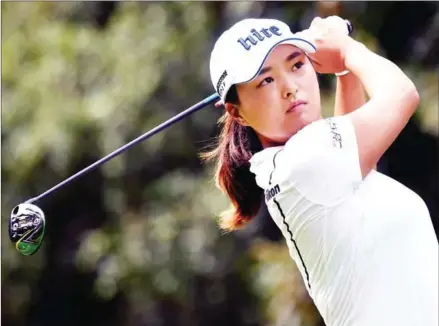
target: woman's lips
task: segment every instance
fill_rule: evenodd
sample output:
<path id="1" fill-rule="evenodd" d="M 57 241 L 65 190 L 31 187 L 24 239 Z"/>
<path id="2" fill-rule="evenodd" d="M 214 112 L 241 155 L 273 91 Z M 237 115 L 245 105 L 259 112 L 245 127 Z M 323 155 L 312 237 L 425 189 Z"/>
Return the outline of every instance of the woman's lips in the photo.
<path id="1" fill-rule="evenodd" d="M 307 102 L 302 100 L 297 100 L 292 103 L 291 104 L 288 108 L 286 112 L 287 113 L 296 112 L 302 108 L 303 108 L 304 105 L 308 103 Z"/>

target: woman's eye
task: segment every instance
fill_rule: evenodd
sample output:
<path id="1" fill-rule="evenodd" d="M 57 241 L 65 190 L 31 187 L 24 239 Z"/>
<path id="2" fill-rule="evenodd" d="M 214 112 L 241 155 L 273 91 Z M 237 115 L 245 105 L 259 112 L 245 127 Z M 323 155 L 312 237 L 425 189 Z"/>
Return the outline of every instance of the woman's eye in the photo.
<path id="1" fill-rule="evenodd" d="M 303 62 L 300 61 L 296 62 L 293 66 L 293 70 L 300 69 L 304 64 Z"/>
<path id="2" fill-rule="evenodd" d="M 275 80 L 271 77 L 266 77 L 259 85 L 259 86 L 263 86 L 274 81 Z"/>

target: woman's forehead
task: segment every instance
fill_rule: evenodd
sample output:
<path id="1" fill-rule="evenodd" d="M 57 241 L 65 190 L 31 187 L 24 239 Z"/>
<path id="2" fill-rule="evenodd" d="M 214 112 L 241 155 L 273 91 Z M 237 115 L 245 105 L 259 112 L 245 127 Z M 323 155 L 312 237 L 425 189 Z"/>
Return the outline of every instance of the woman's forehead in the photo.
<path id="1" fill-rule="evenodd" d="M 262 67 L 262 71 L 266 68 L 275 64 L 281 64 L 288 63 L 294 59 L 299 58 L 305 54 L 303 50 L 293 45 L 287 44 L 281 44 L 272 50 L 266 59 Z"/>
<path id="2" fill-rule="evenodd" d="M 285 58 L 283 59 L 287 59 L 290 55 L 294 54 L 294 56 L 298 56 L 299 55 L 304 54 L 304 51 L 297 47 L 291 44 L 280 44 L 273 49 L 267 58 L 268 60 L 271 56 L 272 57 L 284 56 Z"/>

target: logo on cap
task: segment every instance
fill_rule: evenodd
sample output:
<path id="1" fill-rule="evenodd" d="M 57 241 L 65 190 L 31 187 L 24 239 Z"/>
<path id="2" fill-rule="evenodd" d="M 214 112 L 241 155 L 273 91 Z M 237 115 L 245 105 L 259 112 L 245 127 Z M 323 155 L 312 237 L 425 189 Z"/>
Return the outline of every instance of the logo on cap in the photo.
<path id="1" fill-rule="evenodd" d="M 216 87 L 217 85 L 217 91 L 220 97 L 221 95 L 222 97 L 223 90 L 224 92 L 225 83 L 224 81 L 228 74 L 226 69 L 220 77 L 218 81 Z"/>
<path id="2" fill-rule="evenodd" d="M 250 50 L 252 45 L 257 45 L 259 39 L 259 41 L 261 41 L 265 40 L 265 37 L 270 38 L 272 35 L 281 36 L 282 34 L 277 26 L 272 26 L 268 28 L 262 28 L 259 33 L 255 28 L 254 30 L 254 28 L 250 30 L 251 34 L 250 34 L 245 38 L 240 38 L 236 41 L 241 44 L 247 51 Z"/>

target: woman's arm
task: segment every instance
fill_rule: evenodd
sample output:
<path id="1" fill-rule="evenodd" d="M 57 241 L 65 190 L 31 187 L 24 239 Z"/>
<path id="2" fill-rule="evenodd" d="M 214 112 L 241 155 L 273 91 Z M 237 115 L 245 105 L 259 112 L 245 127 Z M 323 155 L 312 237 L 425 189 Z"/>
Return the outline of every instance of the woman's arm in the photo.
<path id="1" fill-rule="evenodd" d="M 414 84 L 397 65 L 369 50 L 366 46 L 347 35 L 344 22 L 340 17 L 333 16 L 323 19 L 316 17 L 309 28 L 318 51 L 309 56 L 321 64 L 318 67 L 320 73 L 333 73 L 337 71 L 349 70 L 360 80 L 368 95 L 369 101 L 354 111 L 345 115 L 352 122 L 355 132 L 361 170 L 363 178 L 370 172 L 384 153 L 395 140 L 416 110 L 419 103 L 419 95 Z"/>
<path id="2" fill-rule="evenodd" d="M 338 76 L 337 75 L 334 113 L 334 116 L 344 115 L 352 112 L 360 107 L 366 103 L 366 98 L 363 86 L 360 80 L 352 73 L 347 73 L 346 75 Z"/>
<path id="3" fill-rule="evenodd" d="M 404 128 L 410 118 L 415 112 L 420 100 L 416 87 L 410 79 L 392 62 L 374 53 L 362 44 L 346 36 L 342 49 L 345 59 L 345 66 L 357 76 L 364 86 L 370 98 L 368 102 L 356 110 L 348 114 L 354 126 L 357 139 L 361 169 L 363 176 L 367 175 Z"/>
<path id="4" fill-rule="evenodd" d="M 343 115 L 350 113 L 354 111 L 366 103 L 366 97 L 364 89 L 362 84 L 359 78 L 349 71 L 346 75 L 337 76 L 334 113 L 334 116 L 338 116 Z M 372 169 L 377 170 L 377 165 L 375 164 Z"/>

